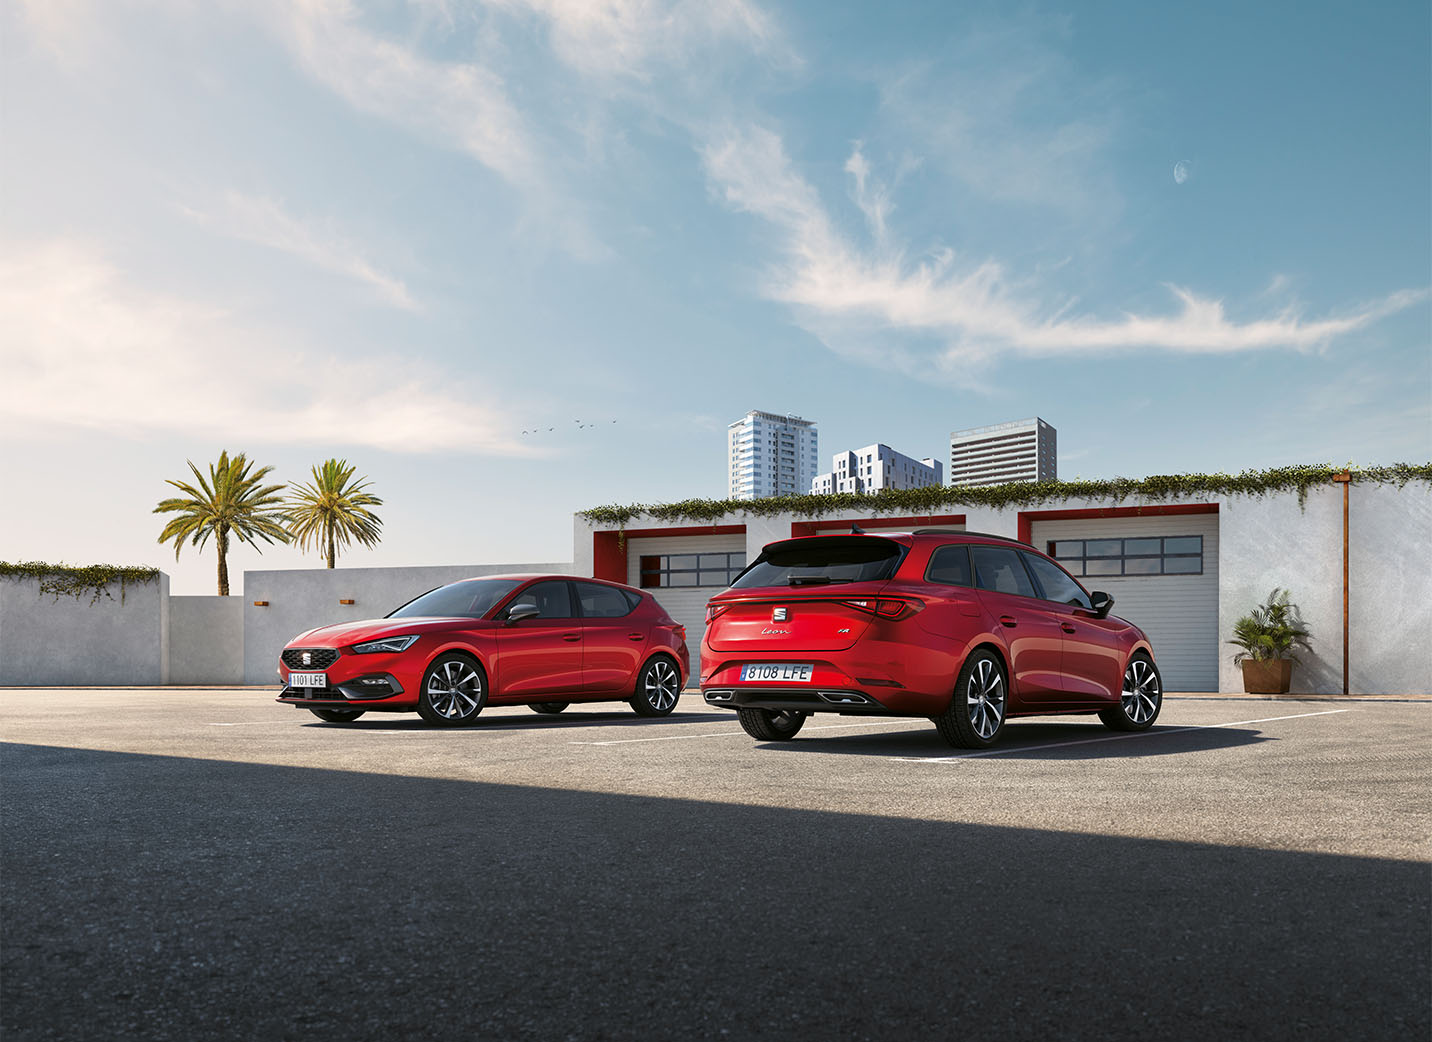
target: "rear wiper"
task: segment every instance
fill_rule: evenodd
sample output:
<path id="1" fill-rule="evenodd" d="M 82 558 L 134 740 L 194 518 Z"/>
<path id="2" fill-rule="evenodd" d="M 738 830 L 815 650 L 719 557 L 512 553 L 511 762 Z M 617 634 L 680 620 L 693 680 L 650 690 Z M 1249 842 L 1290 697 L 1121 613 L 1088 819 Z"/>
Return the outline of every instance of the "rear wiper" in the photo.
<path id="1" fill-rule="evenodd" d="M 848 583 L 852 581 L 848 579 L 836 579 L 824 576 L 793 576 L 788 579 L 788 586 L 819 585 L 842 583 Z"/>

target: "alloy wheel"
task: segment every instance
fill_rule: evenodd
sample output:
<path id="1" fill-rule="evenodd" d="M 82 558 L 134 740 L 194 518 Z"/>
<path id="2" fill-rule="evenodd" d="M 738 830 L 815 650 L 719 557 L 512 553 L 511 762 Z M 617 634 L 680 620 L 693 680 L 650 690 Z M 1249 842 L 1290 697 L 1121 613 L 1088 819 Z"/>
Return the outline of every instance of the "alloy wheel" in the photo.
<path id="1" fill-rule="evenodd" d="M 987 657 L 977 663 L 970 676 L 967 688 L 967 701 L 970 723 L 981 739 L 990 739 L 1000 727 L 1005 709 L 1005 697 L 1002 675 L 996 663 Z"/>
<path id="2" fill-rule="evenodd" d="M 1130 664 L 1123 677 L 1122 702 L 1123 709 L 1132 724 L 1142 724 L 1151 720 L 1157 712 L 1161 701 L 1161 692 L 1157 673 L 1144 659 L 1136 658 Z"/>
<path id="3" fill-rule="evenodd" d="M 643 684 L 643 693 L 647 701 L 654 710 L 664 712 L 674 706 L 679 695 L 679 673 L 667 660 L 658 658 L 652 662 L 645 673 Z"/>
<path id="4" fill-rule="evenodd" d="M 429 704 L 437 715 L 449 721 L 461 720 L 476 713 L 481 708 L 483 697 L 483 681 L 479 674 L 467 663 L 458 659 L 448 659 L 430 674 L 427 684 L 426 695 Z"/>

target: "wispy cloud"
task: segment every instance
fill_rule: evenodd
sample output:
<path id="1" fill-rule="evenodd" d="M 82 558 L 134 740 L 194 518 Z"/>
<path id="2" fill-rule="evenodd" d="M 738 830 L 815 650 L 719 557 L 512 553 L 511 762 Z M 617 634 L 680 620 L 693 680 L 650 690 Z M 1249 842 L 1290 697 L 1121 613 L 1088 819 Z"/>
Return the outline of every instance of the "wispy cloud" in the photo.
<path id="1" fill-rule="evenodd" d="M 61 425 L 135 436 L 178 433 L 246 442 L 342 444 L 411 453 L 450 452 L 503 456 L 537 455 L 520 441 L 514 423 L 489 397 L 404 357 L 329 357 L 276 330 L 257 328 L 221 308 L 134 286 L 98 251 L 80 242 L 54 241 L 14 248 L 0 266 L 0 368 L 6 375 L 0 395 L 0 424 L 28 434 L 37 426 Z M 301 394 L 276 394 L 291 373 L 321 374 L 321 378 L 301 381 Z"/>
<path id="2" fill-rule="evenodd" d="M 649 79 L 655 66 L 680 66 L 723 42 L 735 42 L 757 51 L 781 51 L 785 60 L 795 60 L 782 44 L 780 34 L 770 14 L 743 0 L 636 0 L 484 0 L 490 7 L 536 13 L 549 24 L 553 49 L 565 64 L 589 74 Z"/>
<path id="3" fill-rule="evenodd" d="M 307 73 L 357 109 L 407 129 L 419 131 L 445 147 L 456 147 L 519 188 L 543 181 L 542 167 L 531 130 L 510 99 L 504 81 L 495 71 L 473 62 L 440 61 L 427 56 L 414 44 L 380 35 L 365 26 L 351 0 L 284 0 L 269 7 L 268 20 Z"/>
<path id="4" fill-rule="evenodd" d="M 322 269 L 370 285 L 389 305 L 416 312 L 418 307 L 403 281 L 380 270 L 363 255 L 362 249 L 329 221 L 303 220 L 288 213 L 273 200 L 230 192 L 224 194 L 221 204 L 207 211 L 181 205 L 180 210 L 201 225 L 224 235 L 284 252 Z"/>
<path id="5" fill-rule="evenodd" d="M 794 170 L 778 134 L 760 126 L 729 128 L 703 149 L 703 161 L 713 188 L 730 208 L 758 216 L 776 232 L 783 257 L 771 270 L 762 292 L 793 307 L 807 328 L 828 338 L 833 322 L 935 339 L 934 351 L 903 347 L 879 349 L 880 360 L 952 376 L 972 363 L 988 362 L 997 350 L 1035 356 L 1088 355 L 1135 349 L 1214 354 L 1273 348 L 1311 348 L 1364 326 L 1427 297 L 1426 290 L 1400 291 L 1337 315 L 1309 319 L 1292 307 L 1245 321 L 1230 318 L 1223 302 L 1179 286 L 1168 286 L 1176 307 L 1166 315 L 1125 314 L 1116 318 L 1071 314 L 1069 301 L 1045 302 L 1038 285 L 1011 277 L 996 260 L 968 261 L 943 247 L 912 261 L 905 252 L 887 244 L 865 249 L 840 231 L 814 188 Z M 858 146 L 845 166 L 854 179 L 855 198 L 868 217 L 886 212 Z M 883 217 L 875 226 L 884 234 Z"/>

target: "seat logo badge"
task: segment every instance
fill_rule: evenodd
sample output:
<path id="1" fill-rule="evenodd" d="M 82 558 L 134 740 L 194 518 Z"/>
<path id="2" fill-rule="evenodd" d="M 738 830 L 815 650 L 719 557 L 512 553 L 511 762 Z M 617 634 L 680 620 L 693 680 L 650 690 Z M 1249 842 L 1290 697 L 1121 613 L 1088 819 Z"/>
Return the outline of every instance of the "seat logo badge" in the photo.
<path id="1" fill-rule="evenodd" d="M 772 622 L 782 622 L 787 621 L 788 615 L 788 609 L 785 607 L 774 607 L 772 614 Z"/>
<path id="2" fill-rule="evenodd" d="M 306 651 L 301 653 L 301 661 L 304 666 L 308 666 L 311 665 L 312 659 L 312 654 Z"/>

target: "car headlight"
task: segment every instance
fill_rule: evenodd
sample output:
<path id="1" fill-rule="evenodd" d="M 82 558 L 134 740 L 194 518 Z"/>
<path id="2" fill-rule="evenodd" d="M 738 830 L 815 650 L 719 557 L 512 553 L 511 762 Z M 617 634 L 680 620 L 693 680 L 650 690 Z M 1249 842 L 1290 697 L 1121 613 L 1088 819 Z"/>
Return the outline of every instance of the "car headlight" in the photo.
<path id="1" fill-rule="evenodd" d="M 404 651 L 418 639 L 418 635 L 405 635 L 385 638 L 352 646 L 356 654 L 382 653 L 395 653 Z"/>

